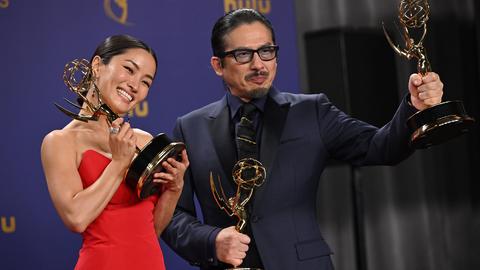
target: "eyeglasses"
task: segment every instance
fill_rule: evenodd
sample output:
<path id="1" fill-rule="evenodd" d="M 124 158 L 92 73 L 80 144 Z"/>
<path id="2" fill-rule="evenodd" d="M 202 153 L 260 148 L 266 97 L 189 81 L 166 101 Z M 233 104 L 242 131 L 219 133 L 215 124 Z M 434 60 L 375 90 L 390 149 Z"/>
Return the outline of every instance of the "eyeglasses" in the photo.
<path id="1" fill-rule="evenodd" d="M 272 60 L 277 57 L 277 52 L 279 49 L 279 45 L 270 45 L 268 46 L 264 46 L 257 49 L 258 50 L 244 48 L 240 49 L 236 49 L 229 51 L 221 53 L 219 57 L 223 58 L 229 55 L 232 55 L 238 63 L 242 64 L 249 63 L 253 58 L 254 53 L 257 53 L 260 59 L 264 61 L 268 61 Z"/>

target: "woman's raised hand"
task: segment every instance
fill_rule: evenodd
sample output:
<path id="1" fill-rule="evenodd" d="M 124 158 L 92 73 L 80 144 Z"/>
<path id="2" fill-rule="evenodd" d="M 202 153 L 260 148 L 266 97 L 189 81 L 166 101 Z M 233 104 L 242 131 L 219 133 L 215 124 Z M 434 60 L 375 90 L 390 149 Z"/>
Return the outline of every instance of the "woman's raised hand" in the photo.
<path id="1" fill-rule="evenodd" d="M 137 139 L 135 135 L 133 130 L 128 122 L 124 122 L 124 118 L 118 118 L 112 122 L 111 126 L 109 129 L 110 134 L 109 137 L 109 144 L 112 155 L 112 161 L 116 161 L 120 162 L 125 165 L 125 168 L 129 166 L 135 154 L 136 150 L 136 145 Z"/>

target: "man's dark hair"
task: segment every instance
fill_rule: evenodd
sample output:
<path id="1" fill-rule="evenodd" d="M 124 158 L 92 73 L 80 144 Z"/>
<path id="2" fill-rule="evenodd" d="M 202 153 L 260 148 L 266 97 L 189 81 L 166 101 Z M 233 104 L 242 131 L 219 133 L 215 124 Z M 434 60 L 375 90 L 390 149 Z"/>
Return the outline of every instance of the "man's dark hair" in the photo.
<path id="1" fill-rule="evenodd" d="M 270 30 L 272 38 L 273 43 L 275 44 L 275 36 L 273 28 L 271 22 L 264 16 L 257 11 L 253 9 L 237 9 L 229 12 L 222 17 L 218 19 L 213 28 L 211 38 L 211 44 L 214 56 L 218 56 L 225 51 L 225 42 L 224 37 L 233 30 L 239 26 L 245 24 L 250 24 L 255 22 L 259 22 L 266 26 Z"/>

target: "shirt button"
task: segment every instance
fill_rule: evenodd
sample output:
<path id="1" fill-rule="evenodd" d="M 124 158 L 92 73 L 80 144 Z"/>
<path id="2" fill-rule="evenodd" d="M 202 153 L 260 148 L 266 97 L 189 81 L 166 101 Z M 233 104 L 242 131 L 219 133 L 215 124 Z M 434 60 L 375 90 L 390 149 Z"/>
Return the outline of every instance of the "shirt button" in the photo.
<path id="1" fill-rule="evenodd" d="M 253 223 L 257 223 L 259 221 L 259 217 L 256 215 L 252 215 L 251 220 Z"/>

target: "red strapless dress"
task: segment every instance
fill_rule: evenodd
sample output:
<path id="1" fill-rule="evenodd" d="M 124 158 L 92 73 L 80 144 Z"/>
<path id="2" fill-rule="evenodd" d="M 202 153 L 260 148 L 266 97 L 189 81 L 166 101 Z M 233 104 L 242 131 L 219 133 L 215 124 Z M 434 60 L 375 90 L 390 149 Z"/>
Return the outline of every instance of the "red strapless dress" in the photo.
<path id="1" fill-rule="evenodd" d="M 140 202 L 135 193 L 123 181 L 109 203 L 103 211 L 87 228 L 82 234 L 83 243 L 79 253 L 79 258 L 75 268 L 77 270 L 108 269 L 120 270 L 125 269 L 151 269 L 160 270 L 165 269 L 163 255 L 154 229 L 153 210 L 159 196 L 151 196 Z M 102 173 L 111 160 L 98 152 L 91 150 L 87 150 L 83 154 L 78 170 L 85 188 L 94 183 Z"/>

